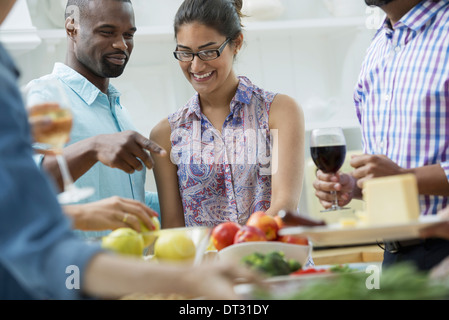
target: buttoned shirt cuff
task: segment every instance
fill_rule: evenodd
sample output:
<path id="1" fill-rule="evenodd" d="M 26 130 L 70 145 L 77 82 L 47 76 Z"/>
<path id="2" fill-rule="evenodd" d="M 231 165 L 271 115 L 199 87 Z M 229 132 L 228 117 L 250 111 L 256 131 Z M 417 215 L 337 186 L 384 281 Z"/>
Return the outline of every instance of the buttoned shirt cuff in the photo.
<path id="1" fill-rule="evenodd" d="M 446 176 L 449 182 L 449 161 L 446 162 L 441 162 L 440 164 L 443 169 L 445 172 Z"/>

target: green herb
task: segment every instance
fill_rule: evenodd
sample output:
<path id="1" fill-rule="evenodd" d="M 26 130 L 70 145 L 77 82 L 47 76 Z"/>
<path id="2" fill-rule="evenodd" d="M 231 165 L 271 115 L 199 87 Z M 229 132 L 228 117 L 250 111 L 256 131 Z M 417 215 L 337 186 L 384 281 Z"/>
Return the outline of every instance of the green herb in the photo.
<path id="1" fill-rule="evenodd" d="M 437 283 L 430 280 L 427 273 L 419 271 L 411 265 L 406 263 L 402 263 L 390 267 L 382 271 L 379 277 L 379 287 L 369 289 L 367 285 L 371 273 L 359 272 L 343 273 L 339 274 L 335 277 L 323 279 L 317 279 L 309 284 L 298 289 L 298 292 L 288 294 L 288 296 L 280 297 L 279 296 L 273 297 L 268 293 L 259 292 L 261 298 L 268 299 L 314 300 L 437 300 L 449 298 L 449 287 L 445 284 L 441 282 Z"/>
<path id="2" fill-rule="evenodd" d="M 254 269 L 264 273 L 270 276 L 278 276 L 287 275 L 301 268 L 301 264 L 297 261 L 293 259 L 286 259 L 284 252 L 275 251 L 264 254 L 257 252 L 246 256 L 242 259 L 242 263 Z"/>

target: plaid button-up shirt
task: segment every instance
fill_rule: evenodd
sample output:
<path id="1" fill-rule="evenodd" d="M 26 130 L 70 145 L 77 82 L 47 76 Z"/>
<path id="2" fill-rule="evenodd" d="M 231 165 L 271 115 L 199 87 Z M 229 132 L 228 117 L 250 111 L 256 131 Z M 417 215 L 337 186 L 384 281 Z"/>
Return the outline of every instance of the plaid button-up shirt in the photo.
<path id="1" fill-rule="evenodd" d="M 383 154 L 403 168 L 413 168 L 436 164 L 440 164 L 449 180 L 449 27 L 449 0 L 442 0 L 438 2 L 426 0 L 417 5 L 392 27 L 388 18 L 375 36 L 368 50 L 355 91 L 354 98 L 357 114 L 362 127 L 363 151 L 368 154 Z M 421 211 L 423 215 L 434 214 L 447 205 L 448 198 L 436 196 L 420 196 Z"/>

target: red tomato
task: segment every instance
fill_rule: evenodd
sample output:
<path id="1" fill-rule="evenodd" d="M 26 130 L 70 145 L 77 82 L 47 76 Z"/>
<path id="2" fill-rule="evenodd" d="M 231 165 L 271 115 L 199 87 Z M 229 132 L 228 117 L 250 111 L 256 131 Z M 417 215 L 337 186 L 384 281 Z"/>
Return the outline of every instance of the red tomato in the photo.
<path id="1" fill-rule="evenodd" d="M 301 269 L 296 271 L 290 274 L 293 275 L 311 274 L 322 273 L 326 273 L 329 271 L 325 269 L 308 268 L 306 269 Z"/>

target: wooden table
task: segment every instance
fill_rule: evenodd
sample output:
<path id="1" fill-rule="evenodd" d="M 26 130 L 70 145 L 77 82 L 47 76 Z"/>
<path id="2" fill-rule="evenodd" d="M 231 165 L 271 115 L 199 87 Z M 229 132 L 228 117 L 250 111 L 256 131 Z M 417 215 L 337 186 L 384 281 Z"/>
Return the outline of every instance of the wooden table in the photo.
<path id="1" fill-rule="evenodd" d="M 312 253 L 312 257 L 315 265 L 328 265 L 339 264 L 354 263 L 377 262 L 383 262 L 383 255 L 384 251 L 377 245 L 369 245 L 367 246 L 343 247 L 332 248 L 330 249 L 314 249 Z"/>

